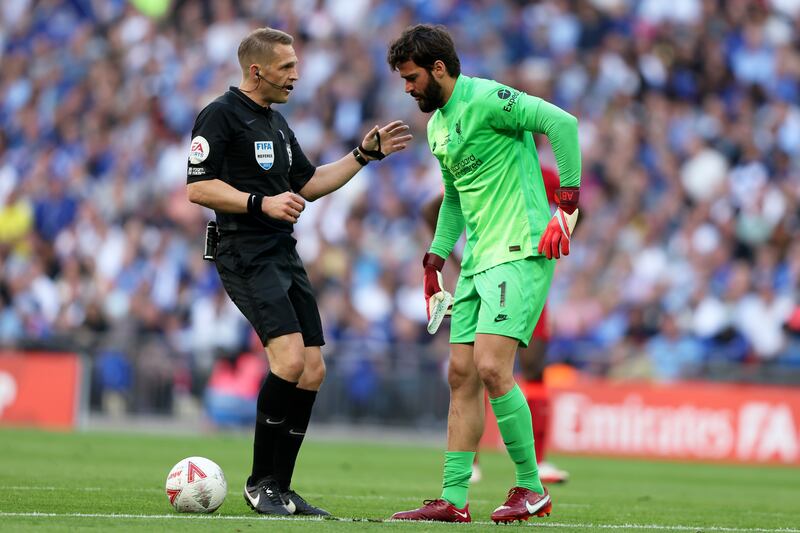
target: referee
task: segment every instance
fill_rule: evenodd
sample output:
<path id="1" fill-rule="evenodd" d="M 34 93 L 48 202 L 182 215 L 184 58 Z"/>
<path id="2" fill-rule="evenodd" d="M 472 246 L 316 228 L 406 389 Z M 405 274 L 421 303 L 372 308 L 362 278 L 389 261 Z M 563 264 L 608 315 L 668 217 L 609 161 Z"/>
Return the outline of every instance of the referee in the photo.
<path id="1" fill-rule="evenodd" d="M 243 75 L 239 87 L 232 87 L 200 112 L 193 128 L 187 176 L 188 200 L 214 210 L 219 230 L 216 265 L 225 290 L 256 331 L 264 346 L 271 367 L 258 395 L 252 470 L 243 494 L 248 505 L 258 513 L 277 515 L 329 515 L 326 511 L 308 503 L 290 488 L 295 462 L 307 428 L 315 398 L 326 372 L 320 347 L 324 344 L 320 316 L 309 281 L 296 249 L 292 231 L 307 202 L 322 197 L 347 183 L 366 163 L 405 148 L 411 139 L 407 126 L 398 120 L 368 131 L 360 146 L 335 162 L 317 167 L 308 161 L 284 117 L 271 106 L 286 102 L 299 76 L 292 36 L 276 29 L 260 28 L 247 35 L 240 43 L 237 54 Z"/>

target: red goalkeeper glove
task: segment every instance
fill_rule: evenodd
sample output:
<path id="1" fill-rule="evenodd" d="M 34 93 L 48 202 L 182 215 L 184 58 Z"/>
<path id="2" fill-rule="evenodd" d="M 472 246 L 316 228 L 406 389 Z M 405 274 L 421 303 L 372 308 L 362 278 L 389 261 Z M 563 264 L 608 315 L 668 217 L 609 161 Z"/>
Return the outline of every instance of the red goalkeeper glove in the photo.
<path id="1" fill-rule="evenodd" d="M 570 251 L 570 241 L 578 216 L 579 211 L 577 207 L 579 196 L 579 187 L 561 187 L 555 190 L 555 200 L 558 207 L 554 215 L 546 227 L 541 237 L 537 250 L 549 259 L 558 258 L 562 255 L 568 255 Z"/>
<path id="2" fill-rule="evenodd" d="M 446 260 L 435 254 L 426 253 L 423 259 L 424 275 L 424 294 L 426 305 L 426 309 L 428 316 L 428 324 L 427 329 L 430 334 L 434 334 L 438 329 L 445 315 L 448 314 L 452 303 L 452 295 L 442 288 L 442 269 Z"/>

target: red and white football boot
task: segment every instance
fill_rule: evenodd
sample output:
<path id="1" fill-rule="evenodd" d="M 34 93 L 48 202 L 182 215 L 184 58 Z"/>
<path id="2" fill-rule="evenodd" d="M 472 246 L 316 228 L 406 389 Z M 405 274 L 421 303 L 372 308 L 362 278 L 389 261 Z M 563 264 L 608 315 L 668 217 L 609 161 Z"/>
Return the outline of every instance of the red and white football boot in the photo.
<path id="1" fill-rule="evenodd" d="M 428 521 L 451 522 L 466 523 L 471 522 L 468 503 L 463 509 L 459 509 L 445 499 L 436 499 L 434 500 L 424 500 L 422 507 L 413 510 L 398 512 L 392 515 L 391 519 L 396 520 L 407 520 Z"/>
<path id="2" fill-rule="evenodd" d="M 546 488 L 543 494 L 539 494 L 528 489 L 520 487 L 513 487 L 509 492 L 506 502 L 500 506 L 492 513 L 491 518 L 495 523 L 504 523 L 527 520 L 533 516 L 544 517 L 550 515 L 552 508 L 552 502 L 549 494 Z"/>
<path id="3" fill-rule="evenodd" d="M 538 473 L 540 481 L 544 484 L 550 485 L 551 484 L 565 483 L 569 478 L 569 474 L 568 472 L 557 467 L 553 464 L 548 462 L 542 462 L 538 464 Z"/>

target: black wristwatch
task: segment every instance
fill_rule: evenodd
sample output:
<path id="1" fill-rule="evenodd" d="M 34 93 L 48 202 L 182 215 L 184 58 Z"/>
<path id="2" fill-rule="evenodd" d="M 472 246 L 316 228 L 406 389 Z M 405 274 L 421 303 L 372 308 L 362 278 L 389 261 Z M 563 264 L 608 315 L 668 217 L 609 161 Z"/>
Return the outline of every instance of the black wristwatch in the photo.
<path id="1" fill-rule="evenodd" d="M 366 166 L 369 162 L 360 152 L 358 148 L 355 148 L 352 152 L 353 155 L 358 163 L 362 166 Z"/>

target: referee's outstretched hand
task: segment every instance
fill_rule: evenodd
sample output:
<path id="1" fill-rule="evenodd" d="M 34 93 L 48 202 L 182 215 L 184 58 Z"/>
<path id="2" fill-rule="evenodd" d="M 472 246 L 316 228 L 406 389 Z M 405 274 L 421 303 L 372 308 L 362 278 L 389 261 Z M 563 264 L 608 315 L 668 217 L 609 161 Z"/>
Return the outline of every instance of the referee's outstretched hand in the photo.
<path id="1" fill-rule="evenodd" d="M 410 127 L 401 120 L 397 120 L 389 123 L 382 127 L 374 126 L 365 136 L 362 142 L 362 146 L 369 151 L 379 151 L 385 156 L 398 151 L 405 149 L 409 141 L 412 139 L 412 135 L 408 133 Z M 373 156 L 369 158 L 375 159 Z"/>
<path id="2" fill-rule="evenodd" d="M 305 200 L 299 195 L 288 191 L 274 196 L 266 196 L 262 202 L 262 210 L 265 215 L 275 219 L 296 223 L 301 213 L 305 207 Z"/>

